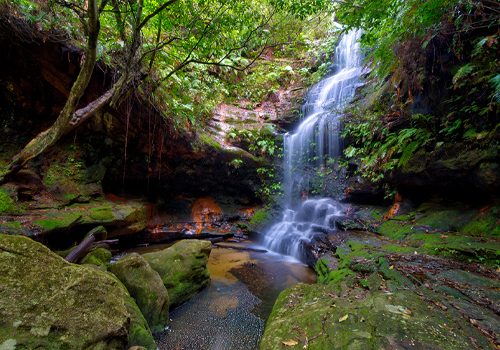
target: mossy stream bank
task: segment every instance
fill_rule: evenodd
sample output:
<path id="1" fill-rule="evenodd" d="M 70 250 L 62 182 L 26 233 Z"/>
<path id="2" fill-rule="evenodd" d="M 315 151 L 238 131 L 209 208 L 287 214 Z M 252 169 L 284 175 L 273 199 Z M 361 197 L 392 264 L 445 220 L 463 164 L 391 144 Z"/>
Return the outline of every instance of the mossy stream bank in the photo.
<path id="1" fill-rule="evenodd" d="M 268 321 L 260 349 L 487 349 L 500 349 L 500 343 L 500 242 L 498 238 L 498 208 L 493 206 L 471 208 L 457 203 L 429 202 L 390 220 L 383 219 L 389 208 L 362 206 L 350 208 L 350 216 L 337 220 L 337 225 L 349 231 L 336 231 L 317 236 L 316 242 L 308 247 L 309 262 L 314 262 L 318 278 L 318 285 L 298 284 L 282 292 Z M 366 231 L 352 231 L 359 228 Z M 367 229 L 378 233 L 368 233 Z"/>

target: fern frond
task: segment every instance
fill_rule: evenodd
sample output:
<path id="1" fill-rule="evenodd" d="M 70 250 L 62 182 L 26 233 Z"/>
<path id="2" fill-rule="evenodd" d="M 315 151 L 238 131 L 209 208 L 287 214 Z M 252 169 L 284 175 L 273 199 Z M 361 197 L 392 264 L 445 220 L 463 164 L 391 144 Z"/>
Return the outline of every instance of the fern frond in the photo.
<path id="1" fill-rule="evenodd" d="M 419 147 L 420 143 L 419 141 L 413 141 L 406 147 L 399 161 L 398 166 L 398 167 L 403 166 L 408 162 L 410 158 L 413 154 L 415 150 Z"/>
<path id="2" fill-rule="evenodd" d="M 461 67 L 453 77 L 452 81 L 456 88 L 460 80 L 464 77 L 470 74 L 475 68 L 475 66 L 470 63 L 467 63 L 465 66 Z"/>

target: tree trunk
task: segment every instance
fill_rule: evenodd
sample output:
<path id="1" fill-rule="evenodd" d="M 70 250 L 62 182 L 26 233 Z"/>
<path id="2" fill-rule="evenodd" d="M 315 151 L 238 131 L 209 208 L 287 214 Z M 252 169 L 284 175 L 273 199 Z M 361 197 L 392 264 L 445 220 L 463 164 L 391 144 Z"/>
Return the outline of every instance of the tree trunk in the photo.
<path id="1" fill-rule="evenodd" d="M 40 133 L 18 154 L 11 161 L 0 176 L 0 185 L 6 182 L 10 176 L 18 171 L 31 159 L 37 156 L 53 145 L 65 132 L 74 116 L 76 108 L 80 99 L 89 83 L 95 65 L 97 54 L 97 43 L 100 27 L 98 19 L 98 11 L 97 0 L 90 0 L 88 4 L 88 35 L 87 46 L 83 65 L 75 82 L 72 87 L 68 98 L 54 125 L 47 130 Z"/>

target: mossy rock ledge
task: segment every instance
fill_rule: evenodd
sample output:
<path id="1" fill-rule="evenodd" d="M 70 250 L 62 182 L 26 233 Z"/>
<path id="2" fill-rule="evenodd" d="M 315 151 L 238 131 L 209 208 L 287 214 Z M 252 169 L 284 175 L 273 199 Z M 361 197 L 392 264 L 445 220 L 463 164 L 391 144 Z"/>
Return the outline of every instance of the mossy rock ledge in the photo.
<path id="1" fill-rule="evenodd" d="M 16 236 L 0 235 L 0 349 L 126 349 L 129 339 L 130 317 L 123 297 L 123 289 L 119 282 L 103 272 L 89 267 L 72 264 L 67 262 L 44 246 L 26 237 Z"/>
<path id="2" fill-rule="evenodd" d="M 170 301 L 170 307 L 174 308 L 195 296 L 199 292 L 208 286 L 210 279 L 210 274 L 207 265 L 212 246 L 211 242 L 199 240 L 182 240 L 168 248 L 158 252 L 149 253 L 142 255 L 149 264 L 153 270 L 159 273 L 164 285 L 167 289 Z"/>
<path id="3" fill-rule="evenodd" d="M 136 253 L 132 253 L 124 256 L 112 265 L 110 270 L 122 282 L 136 302 L 139 308 L 147 321 L 152 332 L 160 331 L 166 328 L 168 324 L 169 308 L 169 299 L 167 291 L 158 273 L 152 269 L 148 263 L 143 257 Z"/>
<path id="4" fill-rule="evenodd" d="M 497 349 L 500 344 L 500 282 L 497 272 L 477 264 L 466 264 L 451 260 L 424 254 L 422 249 L 399 245 L 369 233 L 354 235 L 346 233 L 346 239 L 336 247 L 336 251 L 322 257 L 316 265 L 319 283 L 314 285 L 297 284 L 283 291 L 278 298 L 269 317 L 261 343 L 261 350 L 290 349 L 388 349 Z"/>

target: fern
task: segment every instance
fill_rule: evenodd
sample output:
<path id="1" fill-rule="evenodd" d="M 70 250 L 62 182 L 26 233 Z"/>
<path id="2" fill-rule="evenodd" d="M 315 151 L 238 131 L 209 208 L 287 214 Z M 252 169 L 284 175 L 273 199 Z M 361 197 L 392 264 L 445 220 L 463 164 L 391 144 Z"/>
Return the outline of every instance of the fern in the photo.
<path id="1" fill-rule="evenodd" d="M 492 83 L 495 90 L 495 92 L 493 96 L 497 101 L 498 102 L 500 102 L 500 74 L 499 74 L 495 76 L 489 81 Z"/>
<path id="2" fill-rule="evenodd" d="M 461 80 L 463 78 L 467 76 L 471 73 L 472 73 L 475 68 L 475 66 L 470 63 L 469 63 L 462 67 L 461 67 L 453 77 L 452 81 L 455 87 L 455 88 L 459 87 L 459 83 Z"/>
<path id="3" fill-rule="evenodd" d="M 399 133 L 398 138 L 398 143 L 401 144 L 406 140 L 406 139 L 411 138 L 415 135 L 419 133 L 420 129 L 412 128 L 408 129 L 404 129 Z"/>
<path id="4" fill-rule="evenodd" d="M 406 147 L 398 163 L 398 167 L 403 166 L 407 163 L 414 152 L 420 145 L 421 144 L 420 141 L 413 141 Z"/>

